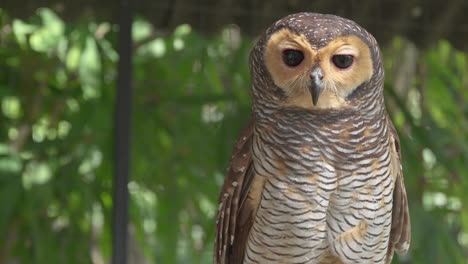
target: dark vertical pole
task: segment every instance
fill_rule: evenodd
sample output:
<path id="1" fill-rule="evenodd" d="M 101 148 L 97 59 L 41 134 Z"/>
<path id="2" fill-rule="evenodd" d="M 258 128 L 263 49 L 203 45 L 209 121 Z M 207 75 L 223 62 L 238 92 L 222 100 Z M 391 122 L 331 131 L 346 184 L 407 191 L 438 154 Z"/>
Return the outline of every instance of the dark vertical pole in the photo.
<path id="1" fill-rule="evenodd" d="M 112 261 L 113 264 L 127 264 L 127 258 L 128 202 L 129 198 L 127 185 L 129 179 L 131 146 L 130 142 L 131 134 L 132 85 L 132 10 L 133 12 L 132 0 L 120 0 L 120 10 L 118 44 L 118 51 L 119 55 L 117 85 L 117 93 L 115 109 L 114 165 L 113 208 L 113 225 L 112 234 L 113 238 Z"/>

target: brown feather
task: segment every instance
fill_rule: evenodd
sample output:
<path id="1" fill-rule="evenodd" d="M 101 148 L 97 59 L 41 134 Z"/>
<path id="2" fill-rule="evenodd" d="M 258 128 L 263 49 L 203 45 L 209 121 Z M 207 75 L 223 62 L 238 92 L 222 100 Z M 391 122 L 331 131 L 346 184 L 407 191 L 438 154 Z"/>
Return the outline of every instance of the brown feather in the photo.
<path id="1" fill-rule="evenodd" d="M 246 174 L 250 176 L 244 182 L 243 187 L 243 191 L 241 196 L 242 202 L 237 215 L 236 230 L 233 241 L 231 254 L 230 254 L 228 263 L 233 264 L 242 263 L 244 258 L 245 250 L 250 232 L 251 228 L 253 225 L 256 213 L 259 205 L 264 183 L 264 178 L 254 174 L 253 166 L 250 166 L 250 173 Z"/>
<path id="2" fill-rule="evenodd" d="M 391 162 L 392 172 L 395 182 L 393 194 L 392 226 L 391 228 L 389 245 L 387 257 L 387 263 L 390 263 L 393 256 L 393 252 L 395 251 L 400 254 L 406 254 L 409 248 L 411 237 L 411 231 L 410 220 L 406 190 L 404 183 L 402 170 L 401 167 L 401 153 L 399 140 L 397 132 L 388 115 L 387 117 L 391 140 L 391 148 L 392 160 Z"/>
<path id="3" fill-rule="evenodd" d="M 253 137 L 253 118 L 247 127 L 240 136 L 233 150 L 233 155 L 228 168 L 220 197 L 220 206 L 217 217 L 217 229 L 215 243 L 214 263 L 219 264 L 239 264 L 243 262 L 244 254 L 248 236 L 253 223 L 254 215 L 258 206 L 258 200 L 255 196 L 262 192 L 250 192 L 254 189 L 257 190 L 256 186 L 260 186 L 264 184 L 255 177 L 252 162 L 251 148 Z"/>
<path id="4" fill-rule="evenodd" d="M 374 38 L 365 30 L 353 22 L 336 16 L 307 13 L 299 13 L 284 18 L 273 24 L 259 40 L 250 55 L 252 80 L 253 112 L 258 122 L 254 135 L 254 119 L 249 125 L 235 145 L 221 193 L 217 224 L 214 260 L 216 264 L 241 264 L 247 255 L 259 263 L 284 262 L 294 262 L 301 257 L 324 257 L 310 263 L 337 263 L 347 261 L 350 256 L 362 262 L 377 261 L 387 252 L 387 264 L 391 261 L 394 251 L 405 253 L 409 247 L 410 237 L 410 224 L 408 205 L 401 167 L 400 147 L 397 134 L 388 116 L 382 116 L 385 112 L 383 96 L 384 80 L 384 70 L 380 51 Z M 292 229 L 300 227 L 302 217 L 288 216 L 296 208 L 284 206 L 286 210 L 276 210 L 276 205 L 287 199 L 294 205 L 295 200 L 287 195 L 290 188 L 296 183 L 294 178 L 307 174 L 302 168 L 313 170 L 315 165 L 326 165 L 334 168 L 322 176 L 328 177 L 318 188 L 329 192 L 337 188 L 328 176 L 349 166 L 341 164 L 341 156 L 355 151 L 353 141 L 337 142 L 337 138 L 331 140 L 335 133 L 348 125 L 353 125 L 347 134 L 351 140 L 351 130 L 356 137 L 352 140 L 361 139 L 360 125 L 367 124 L 366 120 L 376 122 L 362 132 L 362 142 L 370 144 L 364 155 L 356 155 L 356 161 L 369 161 L 373 150 L 377 158 L 390 160 L 389 174 L 380 175 L 378 180 L 393 188 L 393 197 L 385 193 L 385 226 L 373 225 L 385 231 L 385 236 L 390 231 L 387 250 L 379 245 L 375 253 L 362 255 L 353 248 L 344 237 L 336 245 L 342 249 L 339 253 L 336 247 L 322 247 L 310 250 L 314 244 L 307 241 L 309 235 L 295 235 Z M 310 89 L 311 83 L 310 74 L 313 67 L 320 67 L 324 73 L 322 85 L 326 90 L 321 93 L 320 105 L 312 107 Z M 354 56 L 356 60 L 350 70 L 344 71 L 335 68 L 330 59 L 335 51 Z M 302 64 L 292 68 L 285 66 L 283 55 L 285 49 L 300 50 L 304 56 Z M 286 188 L 279 188 L 270 182 L 265 186 L 265 177 L 273 181 L 281 181 L 276 177 L 284 175 Z M 292 221 L 289 227 L 283 228 L 285 221 L 269 221 L 270 212 Z M 378 145 L 385 140 L 390 140 L 390 155 Z M 265 206 L 256 214 L 265 188 Z M 285 163 L 289 173 L 281 173 L 276 167 Z M 270 200 L 270 189 L 281 192 Z M 393 208 L 391 219 L 388 202 L 393 198 Z M 381 117 L 386 118 L 389 127 L 382 126 Z M 343 188 L 343 198 L 353 191 Z M 302 140 L 311 148 L 303 151 Z M 338 46 L 327 51 L 327 46 L 334 43 Z M 297 195 L 314 195 L 303 190 Z M 323 242 L 331 242 L 329 233 Z M 305 217 L 311 224 L 316 218 Z M 339 236 L 338 232 L 331 230 L 332 235 Z M 374 163 L 372 169 L 377 168 L 379 162 Z M 363 179 L 356 177 L 354 184 Z M 252 155 L 265 155 L 258 159 Z M 380 237 L 387 243 L 387 236 Z M 322 256 L 319 251 L 328 250 Z M 307 243 L 304 248 L 298 243 Z M 390 230 L 387 223 L 392 220 Z M 289 239 L 289 235 L 294 235 L 295 239 Z M 256 175 L 257 169 L 263 175 Z M 258 138 L 258 144 L 252 144 Z M 361 112 L 363 116 L 354 115 Z M 348 219 L 359 219 L 353 216 Z M 255 153 L 251 152 L 255 145 Z M 271 236 L 276 240 L 272 243 Z M 355 230 L 361 230 L 359 225 Z"/>

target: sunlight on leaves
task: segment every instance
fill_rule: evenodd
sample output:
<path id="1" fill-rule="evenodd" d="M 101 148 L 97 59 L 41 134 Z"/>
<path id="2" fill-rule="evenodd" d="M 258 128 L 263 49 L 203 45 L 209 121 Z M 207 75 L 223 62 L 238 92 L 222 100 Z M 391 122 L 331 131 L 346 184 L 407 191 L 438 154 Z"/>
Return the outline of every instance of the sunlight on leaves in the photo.
<path id="1" fill-rule="evenodd" d="M 416 121 L 417 120 L 419 123 L 419 119 L 420 121 L 422 115 L 420 105 L 420 101 L 421 99 L 419 91 L 418 91 L 415 89 L 410 89 L 408 95 L 408 109 Z"/>
<path id="2" fill-rule="evenodd" d="M 28 35 L 35 31 L 37 28 L 37 26 L 28 24 L 20 20 L 17 19 L 13 21 L 13 31 L 17 39 L 19 44 L 25 49 L 28 43 Z"/>
<path id="3" fill-rule="evenodd" d="M 0 174 L 1 175 L 13 174 L 19 173 L 22 167 L 22 162 L 14 153 L 10 146 L 6 144 L 0 143 Z M 1 179 L 2 178 L 0 175 L 0 178 Z"/>
<path id="4" fill-rule="evenodd" d="M 138 53 L 141 54 L 148 54 L 154 56 L 155 58 L 159 58 L 164 56 L 166 52 L 166 44 L 163 38 L 156 38 L 156 39 L 142 46 L 138 49 Z"/>
<path id="5" fill-rule="evenodd" d="M 72 126 L 70 122 L 63 120 L 58 123 L 58 130 L 57 128 L 58 137 L 63 139 L 64 138 L 68 135 L 70 131 Z"/>
<path id="6" fill-rule="evenodd" d="M 132 37 L 133 41 L 137 42 L 142 40 L 148 37 L 150 34 L 152 30 L 152 25 L 146 21 L 141 20 L 137 20 L 133 22 L 132 29 Z"/>
<path id="7" fill-rule="evenodd" d="M 10 127 L 8 130 L 8 138 L 12 141 L 17 139 L 19 132 L 18 134 L 18 129 L 14 127 Z"/>
<path id="8" fill-rule="evenodd" d="M 2 155 L 9 154 L 11 151 L 11 149 L 9 145 L 8 144 L 0 143 L 0 155 Z"/>
<path id="9" fill-rule="evenodd" d="M 432 169 L 435 165 L 437 161 L 437 159 L 433 152 L 430 149 L 426 148 L 424 149 L 423 149 L 422 153 L 425 166 L 426 169 L 428 170 Z"/>
<path id="10" fill-rule="evenodd" d="M 203 240 L 202 240 L 205 234 L 204 229 L 199 225 L 193 225 L 192 228 L 191 237 L 192 239 L 195 243 L 195 248 L 200 249 L 198 250 L 202 249 L 203 245 Z"/>
<path id="11" fill-rule="evenodd" d="M 51 169 L 47 163 L 41 162 L 32 161 L 27 164 L 24 172 L 22 176 L 22 180 L 23 186 L 26 190 L 30 190 L 33 185 L 39 185 L 47 183 L 52 177 L 52 173 Z"/>
<path id="12" fill-rule="evenodd" d="M 183 49 L 185 45 L 183 40 L 180 38 L 175 38 L 173 42 L 173 44 L 174 50 L 178 51 Z"/>
<path id="13" fill-rule="evenodd" d="M 1 105 L 3 114 L 7 117 L 13 119 L 17 119 L 22 115 L 22 111 L 20 106 L 20 102 L 18 98 L 16 97 L 11 96 L 7 96 L 2 99 Z"/>
<path id="14" fill-rule="evenodd" d="M 39 120 L 36 124 L 33 125 L 32 132 L 32 137 L 35 142 L 41 142 L 46 138 L 49 131 L 49 122 L 48 118 L 44 117 L 40 119 Z"/>
<path id="15" fill-rule="evenodd" d="M 199 196 L 198 198 L 199 205 L 203 213 L 209 218 L 211 218 L 215 216 L 216 210 L 217 209 L 214 203 L 209 199 L 205 196 Z"/>
<path id="16" fill-rule="evenodd" d="M 42 8 L 37 11 L 42 20 L 42 26 L 40 27 L 31 35 L 30 40 L 31 47 L 35 50 L 39 52 L 45 52 L 57 46 L 58 42 L 59 43 L 64 32 L 64 24 L 62 20 L 51 10 L 47 8 Z"/>
<path id="17" fill-rule="evenodd" d="M 80 63 L 81 53 L 81 49 L 80 45 L 75 45 L 72 45 L 67 53 L 66 60 L 66 67 L 71 71 L 75 71 Z"/>
<path id="18" fill-rule="evenodd" d="M 183 37 L 191 33 L 192 29 L 190 25 L 188 24 L 182 24 L 178 26 L 177 26 L 174 31 L 174 36 L 177 37 Z"/>
<path id="19" fill-rule="evenodd" d="M 205 123 L 218 122 L 222 120 L 224 116 L 224 114 L 220 111 L 219 110 L 218 106 L 214 104 L 206 104 L 202 106 L 202 121 Z"/>
<path id="20" fill-rule="evenodd" d="M 82 83 L 83 95 L 85 99 L 91 99 L 99 97 L 101 93 L 100 88 L 99 90 L 100 84 L 101 64 L 97 47 L 96 43 L 94 39 L 89 36 L 86 40 L 86 45 L 80 60 L 79 71 Z"/>
<path id="21" fill-rule="evenodd" d="M 91 220 L 93 225 L 97 227 L 102 227 L 104 223 L 104 216 L 103 214 L 101 205 L 98 203 L 94 203 L 92 209 Z"/>
<path id="22" fill-rule="evenodd" d="M 67 100 L 66 101 L 66 105 L 68 109 L 72 112 L 78 112 L 80 110 L 80 106 L 77 100 L 75 99 L 71 98 Z"/>
<path id="23" fill-rule="evenodd" d="M 79 173 L 86 176 L 86 179 L 90 182 L 95 179 L 94 178 L 94 173 L 93 175 L 94 170 L 100 166 L 102 162 L 103 158 L 101 151 L 97 149 L 92 149 L 88 154 L 83 160 L 81 164 L 79 165 L 78 170 Z"/>

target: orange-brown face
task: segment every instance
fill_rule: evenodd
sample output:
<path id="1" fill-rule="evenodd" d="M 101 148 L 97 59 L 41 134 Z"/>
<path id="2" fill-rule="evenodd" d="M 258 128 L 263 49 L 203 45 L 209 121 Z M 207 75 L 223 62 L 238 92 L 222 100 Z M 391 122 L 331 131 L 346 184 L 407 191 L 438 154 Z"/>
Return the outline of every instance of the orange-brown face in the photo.
<path id="1" fill-rule="evenodd" d="M 346 97 L 364 82 L 369 80 L 373 73 L 373 66 L 370 49 L 367 44 L 358 37 L 352 35 L 341 37 L 331 41 L 324 47 L 317 49 L 311 45 L 305 36 L 299 35 L 285 28 L 273 34 L 267 42 L 264 57 L 266 66 L 272 77 L 275 84 L 283 90 L 288 99 L 283 102 L 283 106 L 299 107 L 309 109 L 327 109 L 348 108 Z"/>

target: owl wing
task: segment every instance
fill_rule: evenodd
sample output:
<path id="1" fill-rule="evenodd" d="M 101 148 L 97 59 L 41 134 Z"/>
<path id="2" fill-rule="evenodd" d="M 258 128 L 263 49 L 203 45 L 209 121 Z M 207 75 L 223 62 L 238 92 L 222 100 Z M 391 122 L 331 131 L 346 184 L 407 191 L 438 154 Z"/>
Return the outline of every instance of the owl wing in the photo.
<path id="1" fill-rule="evenodd" d="M 406 254 L 409 248 L 411 237 L 411 230 L 407 196 L 403 176 L 401 164 L 401 155 L 400 144 L 397 131 L 387 115 L 388 125 L 390 130 L 391 150 L 391 170 L 395 183 L 393 194 L 392 226 L 391 228 L 387 262 L 390 263 L 393 256 L 393 252 L 395 251 L 400 254 Z"/>
<path id="2" fill-rule="evenodd" d="M 248 238 L 258 206 L 263 185 L 261 177 L 256 176 L 253 169 L 251 149 L 253 140 L 253 118 L 247 127 L 243 132 L 235 145 L 232 158 L 230 162 L 220 196 L 217 218 L 217 227 L 215 241 L 214 264 L 239 264 L 243 262 L 244 254 Z"/>

